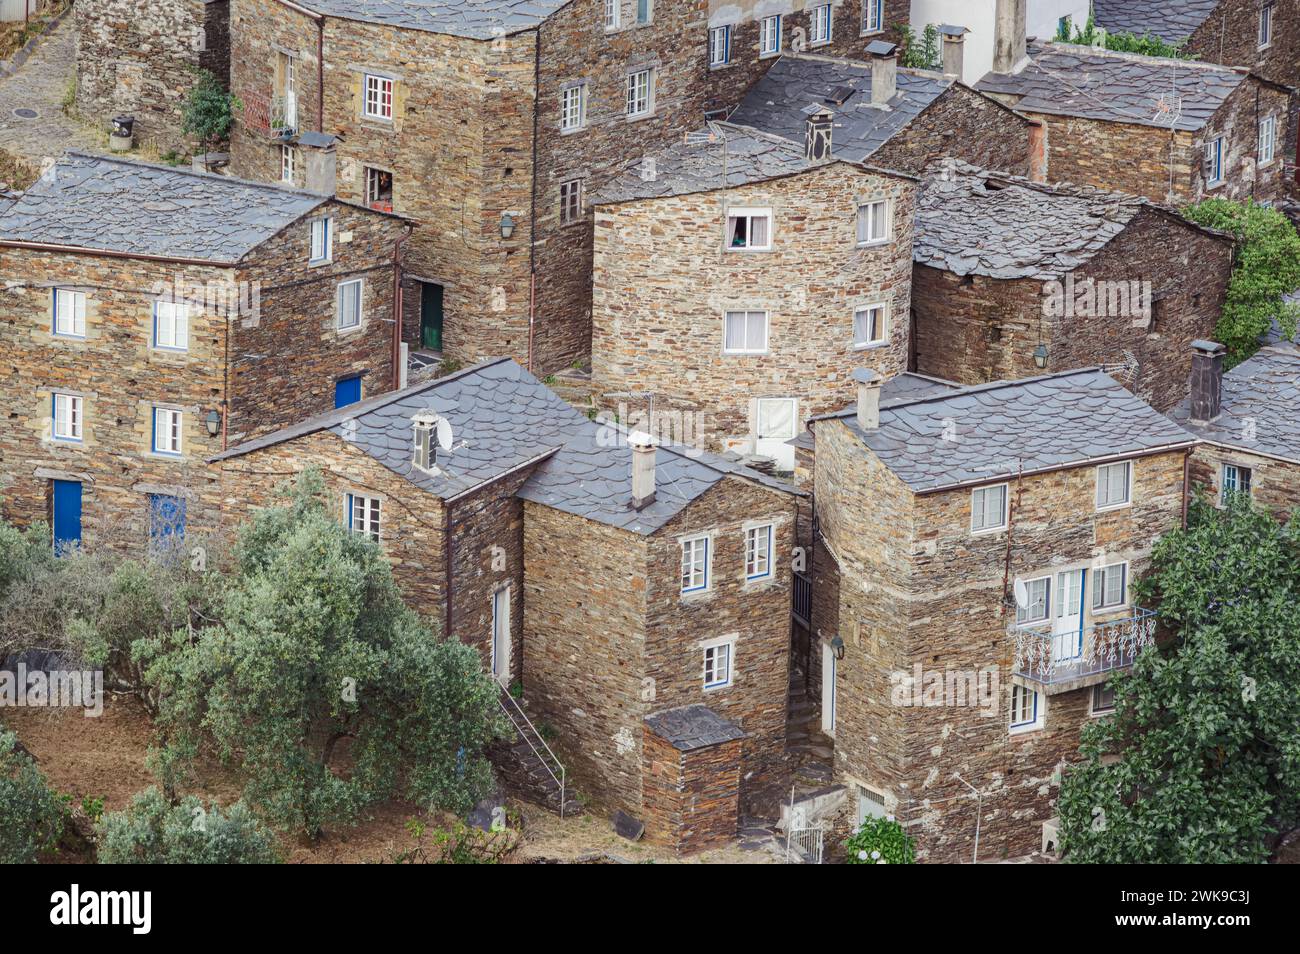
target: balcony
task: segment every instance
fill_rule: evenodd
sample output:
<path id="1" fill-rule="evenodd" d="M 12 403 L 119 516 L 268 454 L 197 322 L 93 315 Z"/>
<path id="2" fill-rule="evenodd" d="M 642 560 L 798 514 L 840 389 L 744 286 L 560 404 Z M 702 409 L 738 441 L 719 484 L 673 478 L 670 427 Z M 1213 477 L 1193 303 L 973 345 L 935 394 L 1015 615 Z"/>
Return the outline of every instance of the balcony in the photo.
<path id="1" fill-rule="evenodd" d="M 1010 633 L 1015 642 L 1013 676 L 1038 684 L 1050 694 L 1068 691 L 1101 682 L 1104 676 L 1114 671 L 1130 667 L 1143 650 L 1155 644 L 1156 612 L 1138 607 L 1129 616 L 1104 621 L 1064 634 L 1052 634 L 1050 625 L 1013 627 Z"/>
<path id="2" fill-rule="evenodd" d="M 288 137 L 293 135 L 297 132 L 298 124 L 298 114 L 296 93 L 290 91 L 282 95 L 276 95 L 271 98 L 270 105 L 269 125 L 272 132 L 282 137 Z"/>

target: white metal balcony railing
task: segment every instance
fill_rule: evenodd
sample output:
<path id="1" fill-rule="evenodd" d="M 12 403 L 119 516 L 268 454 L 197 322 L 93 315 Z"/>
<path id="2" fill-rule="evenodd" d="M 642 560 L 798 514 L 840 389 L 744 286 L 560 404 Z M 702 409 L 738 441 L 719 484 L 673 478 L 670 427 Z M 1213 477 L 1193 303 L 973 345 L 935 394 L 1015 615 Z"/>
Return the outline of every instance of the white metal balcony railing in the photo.
<path id="1" fill-rule="evenodd" d="M 297 102 L 296 93 L 291 91 L 284 94 L 272 96 L 270 107 L 270 126 L 272 130 L 282 135 L 290 135 L 297 131 L 298 119 Z"/>
<path id="2" fill-rule="evenodd" d="M 1130 616 L 1106 621 L 1066 633 L 1052 633 L 1050 625 L 1011 627 L 1015 643 L 1014 674 L 1047 686 L 1060 684 L 1129 667 L 1143 650 L 1155 643 L 1156 615 L 1154 611 L 1136 607 Z"/>

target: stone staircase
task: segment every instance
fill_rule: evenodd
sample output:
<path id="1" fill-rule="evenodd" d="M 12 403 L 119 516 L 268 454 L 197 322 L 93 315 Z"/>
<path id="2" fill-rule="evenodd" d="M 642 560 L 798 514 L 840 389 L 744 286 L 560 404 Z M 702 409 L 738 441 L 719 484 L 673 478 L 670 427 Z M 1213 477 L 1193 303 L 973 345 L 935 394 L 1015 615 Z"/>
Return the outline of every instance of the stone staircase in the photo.
<path id="1" fill-rule="evenodd" d="M 833 741 L 820 731 L 820 717 L 814 701 L 804 690 L 804 676 L 792 666 L 789 688 L 789 706 L 787 720 L 787 753 L 795 768 L 796 780 L 812 786 L 826 785 L 832 780 L 833 750 Z"/>
<path id="2" fill-rule="evenodd" d="M 566 771 L 528 715 L 526 701 L 512 697 L 503 687 L 500 699 L 501 708 L 510 723 L 511 730 L 506 737 L 495 742 L 489 749 L 488 754 L 500 781 L 514 794 L 542 806 L 564 818 L 581 814 L 583 809 L 576 793 L 568 783 Z"/>

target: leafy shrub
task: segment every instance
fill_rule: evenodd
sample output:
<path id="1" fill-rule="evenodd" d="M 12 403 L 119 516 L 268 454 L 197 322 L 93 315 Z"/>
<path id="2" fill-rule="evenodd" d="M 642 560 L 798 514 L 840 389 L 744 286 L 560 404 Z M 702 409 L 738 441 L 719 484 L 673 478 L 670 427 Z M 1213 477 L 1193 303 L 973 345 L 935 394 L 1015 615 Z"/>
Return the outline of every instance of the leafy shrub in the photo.
<path id="1" fill-rule="evenodd" d="M 235 113 L 243 108 L 238 98 L 225 91 L 216 76 L 206 69 L 193 69 L 195 81 L 182 106 L 182 129 L 185 134 L 194 136 L 205 152 L 228 137 Z"/>
<path id="2" fill-rule="evenodd" d="M 915 852 L 913 840 L 892 816 L 866 818 L 855 834 L 845 842 L 848 864 L 911 864 L 915 862 Z"/>
<path id="3" fill-rule="evenodd" d="M 418 819 L 409 819 L 405 827 L 411 838 L 411 846 L 393 855 L 393 862 L 400 864 L 498 864 L 516 846 L 513 836 L 506 830 L 487 832 L 457 822 L 450 830 L 431 826 Z"/>
<path id="4" fill-rule="evenodd" d="M 33 863 L 41 851 L 53 849 L 63 831 L 64 807 L 62 799 L 53 791 L 31 757 L 19 749 L 17 737 L 11 732 L 0 728 L 0 864 Z"/>
<path id="5" fill-rule="evenodd" d="M 1198 58 L 1185 50 L 1183 43 L 1172 44 L 1149 32 L 1139 35 L 1127 32 L 1105 33 L 1096 26 L 1095 17 L 1090 13 L 1083 27 L 1074 26 L 1070 17 L 1062 18 L 1055 38 L 1057 42 L 1089 46 L 1094 46 L 1100 39 L 1107 50 L 1165 58 L 1193 59 Z"/>
<path id="6" fill-rule="evenodd" d="M 101 864 L 268 864 L 280 861 L 275 838 L 241 801 L 224 810 L 214 803 L 206 807 L 198 797 L 189 796 L 174 805 L 168 802 L 159 789 L 152 787 L 138 794 L 127 809 L 104 815 L 98 826 L 97 856 Z"/>

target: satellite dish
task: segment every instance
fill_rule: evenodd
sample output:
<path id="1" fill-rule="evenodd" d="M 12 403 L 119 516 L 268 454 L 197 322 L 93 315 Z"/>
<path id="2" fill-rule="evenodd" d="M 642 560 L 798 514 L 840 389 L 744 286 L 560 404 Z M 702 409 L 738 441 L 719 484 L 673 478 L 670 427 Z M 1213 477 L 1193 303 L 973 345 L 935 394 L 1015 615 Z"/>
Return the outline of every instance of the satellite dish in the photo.
<path id="1" fill-rule="evenodd" d="M 453 442 L 453 430 L 449 421 L 445 418 L 440 418 L 436 424 L 436 437 L 439 448 L 443 450 L 451 450 Z"/>
<path id="2" fill-rule="evenodd" d="M 1029 594 L 1026 586 L 1023 580 L 1017 578 L 1014 582 L 1013 590 L 1016 603 L 1020 608 L 1027 608 L 1029 601 Z"/>

